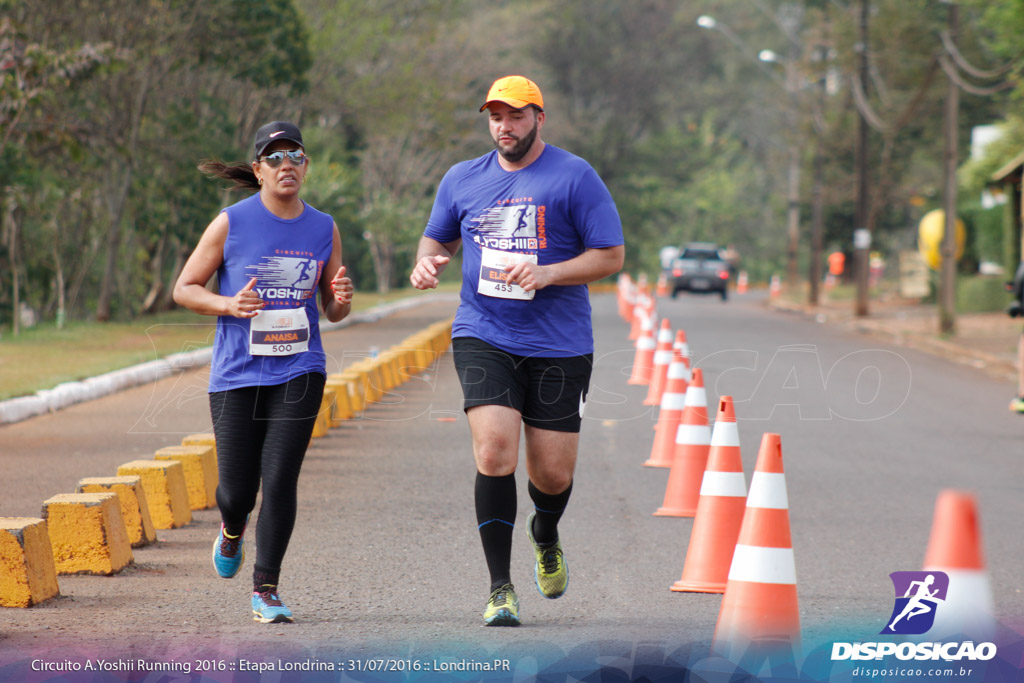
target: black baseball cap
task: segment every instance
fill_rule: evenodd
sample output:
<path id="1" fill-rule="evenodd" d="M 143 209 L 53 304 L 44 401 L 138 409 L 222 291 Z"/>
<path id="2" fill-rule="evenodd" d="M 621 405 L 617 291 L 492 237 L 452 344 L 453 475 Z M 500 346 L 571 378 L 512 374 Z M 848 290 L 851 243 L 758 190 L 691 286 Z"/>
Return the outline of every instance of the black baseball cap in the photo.
<path id="1" fill-rule="evenodd" d="M 254 146 L 254 157 L 258 159 L 268 145 L 279 140 L 288 140 L 303 146 L 301 130 L 291 122 L 283 121 L 273 121 L 262 126 L 256 131 Z"/>

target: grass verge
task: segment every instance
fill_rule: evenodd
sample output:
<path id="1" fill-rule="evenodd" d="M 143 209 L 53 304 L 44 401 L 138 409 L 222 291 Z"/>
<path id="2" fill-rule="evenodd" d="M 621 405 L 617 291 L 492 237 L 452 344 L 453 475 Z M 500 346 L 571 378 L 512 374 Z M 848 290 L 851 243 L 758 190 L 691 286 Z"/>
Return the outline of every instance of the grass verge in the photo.
<path id="1" fill-rule="evenodd" d="M 43 323 L 24 331 L 15 338 L 5 329 L 0 336 L 0 400 L 26 395 L 67 382 L 80 380 L 133 365 L 159 359 L 171 354 L 190 351 L 212 345 L 215 331 L 215 318 L 180 310 L 124 322 L 99 323 L 93 322 L 71 322 L 59 331 L 52 322 Z M 420 295 L 415 290 L 403 289 L 383 295 L 372 293 L 358 293 L 353 303 L 353 312 L 359 312 L 400 299 Z M 459 291 L 456 285 L 441 285 L 440 291 Z"/>

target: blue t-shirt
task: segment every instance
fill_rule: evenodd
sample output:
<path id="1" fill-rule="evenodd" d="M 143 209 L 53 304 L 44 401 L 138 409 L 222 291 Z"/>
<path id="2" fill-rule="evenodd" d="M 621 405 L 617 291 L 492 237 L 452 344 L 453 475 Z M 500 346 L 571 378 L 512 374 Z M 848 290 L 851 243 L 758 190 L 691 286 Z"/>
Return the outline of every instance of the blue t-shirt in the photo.
<path id="1" fill-rule="evenodd" d="M 218 270 L 219 290 L 222 295 L 233 296 L 256 277 L 255 291 L 266 303 L 265 310 L 304 307 L 309 323 L 309 347 L 307 351 L 283 356 L 252 356 L 249 351 L 250 319 L 222 316 L 218 317 L 208 391 L 213 392 L 250 386 L 281 384 L 303 374 L 314 372 L 326 374 L 325 356 L 319 334 L 317 296 L 319 280 L 333 250 L 333 217 L 305 204 L 303 213 L 296 219 L 281 219 L 265 208 L 258 193 L 224 209 L 228 216 L 229 228 L 223 251 L 223 261 Z"/>
<path id="2" fill-rule="evenodd" d="M 585 160 L 547 143 L 540 156 L 526 168 L 510 172 L 500 167 L 496 151 L 452 166 L 440 183 L 425 235 L 444 244 L 462 238 L 463 253 L 463 280 L 461 300 L 453 326 L 452 337 L 476 337 L 513 354 L 549 357 L 570 357 L 594 352 L 590 302 L 586 285 L 550 286 L 537 291 L 531 301 L 479 294 L 491 280 L 495 289 L 501 286 L 497 270 L 481 267 L 483 249 L 534 255 L 540 265 L 565 262 L 583 253 L 586 249 L 614 247 L 624 244 L 621 222 L 612 197 L 595 171 Z"/>

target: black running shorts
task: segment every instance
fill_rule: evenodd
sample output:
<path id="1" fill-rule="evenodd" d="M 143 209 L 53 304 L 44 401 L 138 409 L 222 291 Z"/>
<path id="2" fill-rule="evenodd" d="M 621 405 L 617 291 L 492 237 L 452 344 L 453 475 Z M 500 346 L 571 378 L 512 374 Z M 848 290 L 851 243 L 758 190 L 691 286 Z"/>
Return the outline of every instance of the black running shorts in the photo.
<path id="1" fill-rule="evenodd" d="M 464 410 L 483 405 L 503 405 L 519 411 L 525 424 L 541 429 L 579 433 L 592 370 L 593 354 L 560 358 L 554 357 L 520 356 L 503 351 L 477 338 L 459 337 L 452 341 L 454 363 L 464 392 Z"/>

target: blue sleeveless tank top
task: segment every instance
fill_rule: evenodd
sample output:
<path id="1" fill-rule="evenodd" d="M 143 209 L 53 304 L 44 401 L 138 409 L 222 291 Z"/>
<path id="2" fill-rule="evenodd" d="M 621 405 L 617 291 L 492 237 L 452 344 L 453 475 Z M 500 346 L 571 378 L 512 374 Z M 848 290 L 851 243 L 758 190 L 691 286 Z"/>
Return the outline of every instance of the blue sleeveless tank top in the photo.
<path id="1" fill-rule="evenodd" d="M 231 297 L 256 277 L 255 290 L 266 303 L 265 310 L 304 307 L 310 326 L 308 351 L 284 356 L 254 356 L 249 353 L 250 319 L 222 316 L 218 318 L 210 375 L 209 391 L 214 392 L 250 386 L 280 384 L 312 371 L 326 374 L 325 356 L 319 334 L 318 284 L 333 247 L 333 217 L 305 204 L 303 213 L 296 219 L 281 219 L 265 208 L 258 193 L 224 209 L 228 216 L 229 227 L 218 277 L 220 294 Z"/>

